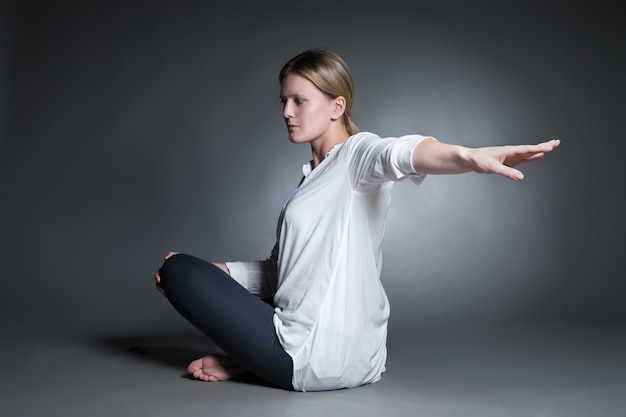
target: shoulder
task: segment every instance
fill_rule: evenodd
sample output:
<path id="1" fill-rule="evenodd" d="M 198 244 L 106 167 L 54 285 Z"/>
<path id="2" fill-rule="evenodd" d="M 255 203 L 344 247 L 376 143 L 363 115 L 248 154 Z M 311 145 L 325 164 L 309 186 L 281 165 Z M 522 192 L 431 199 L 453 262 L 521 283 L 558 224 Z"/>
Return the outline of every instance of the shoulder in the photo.
<path id="1" fill-rule="evenodd" d="M 380 143 L 382 138 L 378 135 L 374 133 L 365 131 L 357 133 L 348 138 L 344 145 L 348 151 L 354 151 L 360 148 L 367 147 L 373 144 Z"/>
<path id="2" fill-rule="evenodd" d="M 376 140 L 380 140 L 381 138 L 380 136 L 374 133 L 366 131 L 362 131 L 353 135 L 348 139 L 346 143 L 356 143 L 365 141 Z"/>
<path id="3" fill-rule="evenodd" d="M 401 154 L 407 152 L 411 153 L 415 146 L 424 139 L 430 137 L 417 134 L 409 134 L 397 137 L 383 137 L 371 132 L 360 132 L 350 137 L 344 145 L 346 153 L 351 154 L 363 155 L 378 154 Z"/>

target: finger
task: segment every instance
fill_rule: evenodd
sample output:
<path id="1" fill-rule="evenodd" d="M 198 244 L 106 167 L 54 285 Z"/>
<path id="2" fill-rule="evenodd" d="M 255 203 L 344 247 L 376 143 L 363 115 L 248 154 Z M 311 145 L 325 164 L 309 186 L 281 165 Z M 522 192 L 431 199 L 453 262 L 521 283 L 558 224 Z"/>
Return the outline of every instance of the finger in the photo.
<path id="1" fill-rule="evenodd" d="M 529 162 L 542 158 L 545 154 L 544 152 L 540 152 L 525 158 L 524 158 L 517 163 L 519 164 Z"/>
<path id="2" fill-rule="evenodd" d="M 542 145 L 545 144 L 551 147 L 552 149 L 560 145 L 561 141 L 560 139 L 554 139 L 547 141 L 542 144 Z"/>
<path id="3" fill-rule="evenodd" d="M 553 149 L 560 144 L 560 140 L 556 139 L 532 145 L 517 145 L 510 147 L 506 149 L 507 153 L 510 157 L 516 156 L 520 158 L 525 157 L 529 157 L 533 155 L 542 153 L 549 152 Z"/>
<path id="4" fill-rule="evenodd" d="M 164 259 L 166 260 L 172 256 L 178 254 L 178 252 L 170 251 L 165 255 Z"/>
<path id="5" fill-rule="evenodd" d="M 555 148 L 556 147 L 557 147 L 560 142 L 555 140 L 551 141 L 550 141 L 539 144 L 536 147 L 539 152 L 549 152 Z"/>
<path id="6" fill-rule="evenodd" d="M 497 165 L 493 166 L 491 172 L 495 174 L 498 174 L 513 180 L 518 181 L 523 180 L 524 176 L 522 172 L 509 166 L 502 164 Z"/>
<path id="7" fill-rule="evenodd" d="M 504 175 L 504 176 L 516 181 L 520 181 L 523 180 L 524 176 L 522 172 L 518 170 L 513 168 L 507 167 L 507 169 L 501 174 Z"/>
<path id="8" fill-rule="evenodd" d="M 539 143 L 535 145 L 522 145 L 522 147 L 527 147 L 526 151 L 529 153 L 535 153 L 548 152 L 559 146 L 561 140 L 557 139 L 553 139 L 545 142 Z"/>
<path id="9" fill-rule="evenodd" d="M 154 274 L 154 278 L 157 284 L 160 283 L 161 279 L 160 278 L 159 270 L 156 270 Z"/>
<path id="10" fill-rule="evenodd" d="M 538 153 L 536 153 L 525 156 L 509 157 L 502 163 L 505 165 L 509 167 L 513 167 L 517 165 L 533 161 L 538 159 L 546 155 L 542 152 Z"/>
<path id="11" fill-rule="evenodd" d="M 165 292 L 161 286 L 157 283 L 156 285 L 157 289 L 161 294 L 167 298 L 167 296 Z"/>

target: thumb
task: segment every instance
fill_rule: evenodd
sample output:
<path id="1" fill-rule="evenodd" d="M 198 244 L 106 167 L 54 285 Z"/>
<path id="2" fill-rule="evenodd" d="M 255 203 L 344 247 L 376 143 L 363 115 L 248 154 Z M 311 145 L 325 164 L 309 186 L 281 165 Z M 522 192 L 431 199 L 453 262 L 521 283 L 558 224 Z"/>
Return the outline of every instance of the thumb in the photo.
<path id="1" fill-rule="evenodd" d="M 502 169 L 501 175 L 516 181 L 520 181 L 523 180 L 524 176 L 522 172 L 516 169 L 510 167 L 504 166 L 503 167 L 503 171 Z"/>

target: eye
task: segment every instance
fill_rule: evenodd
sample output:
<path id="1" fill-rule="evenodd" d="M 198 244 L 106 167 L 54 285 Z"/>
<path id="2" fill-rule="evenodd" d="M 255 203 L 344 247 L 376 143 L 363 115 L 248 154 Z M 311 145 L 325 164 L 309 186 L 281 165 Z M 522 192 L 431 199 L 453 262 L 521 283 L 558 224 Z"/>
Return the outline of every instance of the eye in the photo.
<path id="1" fill-rule="evenodd" d="M 298 106 L 304 103 L 305 101 L 304 99 L 297 97 L 296 97 L 292 99 L 294 104 L 295 103 Z M 290 99 L 280 97 L 280 102 L 283 106 L 287 106 L 286 105 L 289 100 Z"/>

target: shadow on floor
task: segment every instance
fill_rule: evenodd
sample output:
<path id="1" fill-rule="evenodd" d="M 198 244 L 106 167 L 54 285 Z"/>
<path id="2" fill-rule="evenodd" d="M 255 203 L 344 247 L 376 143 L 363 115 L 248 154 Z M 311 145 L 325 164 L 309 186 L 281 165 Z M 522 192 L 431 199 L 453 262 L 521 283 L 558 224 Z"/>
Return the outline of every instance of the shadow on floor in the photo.
<path id="1" fill-rule="evenodd" d="M 96 346 L 109 352 L 121 354 L 141 360 L 151 362 L 185 370 L 189 362 L 209 353 L 222 353 L 210 340 L 202 336 L 184 335 L 137 335 L 135 336 L 104 336 L 93 340 Z"/>
<path id="2" fill-rule="evenodd" d="M 92 340 L 97 347 L 115 354 L 125 355 L 139 361 L 145 361 L 186 371 L 188 364 L 192 361 L 208 354 L 224 355 L 224 353 L 218 346 L 202 335 L 139 335 L 135 336 L 106 336 Z M 253 374 L 246 373 L 233 378 L 233 381 L 262 386 L 271 386 Z M 194 379 L 192 375 L 187 372 L 183 372 L 182 377 L 188 379 Z"/>

